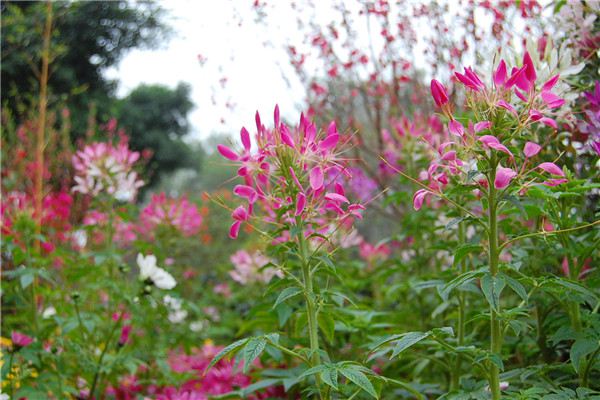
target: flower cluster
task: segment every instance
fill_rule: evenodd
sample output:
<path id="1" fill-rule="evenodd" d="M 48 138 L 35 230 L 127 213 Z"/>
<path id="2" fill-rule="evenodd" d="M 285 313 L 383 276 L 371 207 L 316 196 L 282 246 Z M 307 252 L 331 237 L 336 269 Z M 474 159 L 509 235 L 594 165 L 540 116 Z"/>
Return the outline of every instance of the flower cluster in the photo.
<path id="1" fill-rule="evenodd" d="M 542 149 L 541 145 L 530 141 L 525 143 L 519 153 L 513 153 L 525 127 L 535 123 L 540 123 L 556 129 L 558 123 L 549 115 L 555 109 L 564 104 L 564 100 L 551 91 L 560 79 L 557 74 L 541 85 L 537 83 L 537 74 L 531 57 L 526 51 L 521 68 L 513 67 L 509 75 L 505 61 L 501 60 L 493 75 L 493 84 L 488 87 L 472 69 L 467 67 L 462 74 L 457 72 L 455 77 L 467 88 L 467 102 L 479 119 L 476 123 L 469 121 L 466 130 L 463 124 L 454 118 L 445 87 L 439 81 L 431 80 L 431 92 L 435 102 L 449 119 L 448 130 L 457 139 L 442 143 L 436 149 L 437 155 L 421 178 L 428 181 L 428 189 L 419 189 L 413 197 L 413 205 L 416 210 L 420 209 L 426 197 L 433 193 L 440 193 L 452 178 L 460 180 L 466 184 L 471 180 L 484 187 L 492 183 L 496 189 L 505 189 L 514 178 L 522 178 L 535 171 L 549 174 L 551 178 L 542 183 L 552 187 L 566 182 L 565 174 L 561 168 L 552 162 L 543 162 L 532 168 L 529 163 Z M 492 182 L 485 181 L 477 168 L 477 160 L 491 160 L 493 156 L 498 161 Z"/>
<path id="2" fill-rule="evenodd" d="M 241 205 L 231 213 L 234 220 L 230 230 L 230 237 L 237 238 L 242 223 L 250 220 L 259 205 L 264 215 L 263 220 L 278 227 L 277 241 L 290 240 L 289 230 L 292 225 L 302 224 L 307 237 L 315 233 L 323 235 L 329 232 L 331 222 L 354 217 L 361 218 L 362 204 L 351 203 L 346 196 L 344 188 L 337 178 L 343 175 L 347 177 L 351 175 L 347 168 L 340 149 L 343 140 L 333 121 L 324 132 L 318 131 L 317 127 L 302 114 L 298 126 L 292 129 L 280 121 L 279 108 L 275 106 L 274 119 L 274 129 L 270 130 L 263 125 L 257 111 L 256 118 L 257 131 L 256 140 L 259 149 L 255 152 L 251 152 L 251 140 L 249 132 L 243 127 L 240 133 L 243 149 L 239 154 L 228 147 L 219 144 L 218 150 L 222 156 L 239 165 L 238 175 L 244 179 L 244 184 L 235 186 L 233 193 L 247 201 L 247 205 Z"/>
<path id="3" fill-rule="evenodd" d="M 117 200 L 127 202 L 133 201 L 137 194 L 138 189 L 143 185 L 143 181 L 139 179 L 137 172 L 133 170 L 134 163 L 139 159 L 140 154 L 129 150 L 127 143 L 122 142 L 114 146 L 109 143 L 96 142 L 88 145 L 74 155 L 72 160 L 75 171 L 74 179 L 76 183 L 72 191 L 95 196 L 104 191 Z"/>
<path id="4" fill-rule="evenodd" d="M 229 258 L 230 259 L 235 268 L 229 274 L 233 280 L 243 285 L 259 282 L 267 283 L 275 276 L 281 277 L 283 276 L 281 272 L 274 268 L 264 267 L 272 261 L 258 250 L 251 254 L 244 250 L 239 250 Z"/>
<path id="5" fill-rule="evenodd" d="M 202 217 L 196 206 L 184 197 L 178 198 L 168 198 L 164 192 L 153 195 L 149 204 L 141 211 L 140 218 L 140 224 L 143 231 L 147 233 L 155 230 L 158 225 L 170 226 L 178 230 L 183 236 L 193 236 L 199 232 L 202 221 Z"/>

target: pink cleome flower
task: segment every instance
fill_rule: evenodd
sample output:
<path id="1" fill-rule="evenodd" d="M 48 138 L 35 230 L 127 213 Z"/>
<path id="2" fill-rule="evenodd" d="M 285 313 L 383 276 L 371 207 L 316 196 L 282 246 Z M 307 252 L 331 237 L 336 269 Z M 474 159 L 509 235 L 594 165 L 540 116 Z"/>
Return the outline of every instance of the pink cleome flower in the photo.
<path id="1" fill-rule="evenodd" d="M 232 214 L 234 221 L 230 229 L 230 237 L 236 238 L 243 222 L 249 221 L 259 206 L 263 213 L 263 221 L 284 226 L 275 242 L 289 240 L 289 230 L 292 225 L 302 224 L 307 237 L 314 233 L 325 234 L 331 229 L 330 223 L 334 220 L 340 221 L 350 217 L 362 218 L 361 212 L 364 208 L 361 204 L 351 203 L 345 195 L 345 189 L 336 177 L 343 175 L 350 178 L 351 174 L 346 167 L 341 148 L 344 141 L 333 121 L 324 132 L 318 131 L 316 125 L 302 114 L 298 126 L 290 128 L 284 123 L 280 121 L 279 108 L 275 106 L 274 119 L 274 129 L 269 130 L 261 122 L 260 115 L 256 114 L 257 133 L 255 137 L 258 149 L 255 153 L 251 151 L 252 145 L 249 132 L 243 127 L 240 133 L 243 149 L 239 154 L 228 147 L 219 144 L 218 150 L 222 156 L 239 165 L 238 175 L 244 179 L 244 184 L 234 187 L 234 194 L 246 200 L 247 205 L 242 205 L 235 209 Z"/>
<path id="2" fill-rule="evenodd" d="M 143 181 L 139 179 L 137 173 L 133 169 L 134 164 L 139 159 L 140 153 L 130 151 L 126 142 L 122 141 L 115 146 L 110 143 L 97 142 L 87 145 L 73 156 L 73 164 L 75 171 L 74 179 L 76 183 L 72 191 L 95 196 L 101 193 L 106 193 L 120 201 L 131 202 L 135 199 L 138 189 L 143 185 Z"/>
<path id="3" fill-rule="evenodd" d="M 199 232 L 202 221 L 202 217 L 196 205 L 187 200 L 185 197 L 177 198 L 168 198 L 164 192 L 153 195 L 149 204 L 142 211 L 140 215 L 140 225 L 145 232 L 152 232 L 160 225 L 173 227 L 179 231 L 185 236 L 193 236 Z"/>

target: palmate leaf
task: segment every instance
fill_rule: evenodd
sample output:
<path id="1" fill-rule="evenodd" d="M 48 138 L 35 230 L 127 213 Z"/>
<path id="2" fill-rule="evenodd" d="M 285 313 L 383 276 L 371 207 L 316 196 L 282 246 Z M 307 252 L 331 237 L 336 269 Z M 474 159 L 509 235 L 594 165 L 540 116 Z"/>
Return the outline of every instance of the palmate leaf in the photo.
<path id="1" fill-rule="evenodd" d="M 338 368 L 338 371 L 350 381 L 376 399 L 379 399 L 376 391 L 372 384 L 364 373 L 360 370 L 360 366 L 355 365 L 351 364 L 345 364 Z"/>
<path id="2" fill-rule="evenodd" d="M 242 358 L 244 362 L 243 372 L 247 373 L 249 369 L 252 364 L 260 355 L 264 350 L 266 346 L 267 342 L 264 337 L 257 337 L 253 338 L 250 338 L 243 349 Z"/>
<path id="3" fill-rule="evenodd" d="M 297 287 L 288 287 L 281 292 L 275 302 L 272 308 L 274 309 L 280 304 L 293 297 L 298 295 L 302 293 L 302 289 Z"/>
<path id="4" fill-rule="evenodd" d="M 393 358 L 408 348 L 430 336 L 432 332 L 409 332 L 404 335 L 401 339 L 397 341 L 395 345 L 392 353 L 391 358 Z"/>
<path id="5" fill-rule="evenodd" d="M 493 276 L 490 274 L 485 274 L 481 279 L 481 288 L 486 299 L 494 311 L 498 312 L 500 307 L 500 295 L 502 291 L 506 284 L 504 277 L 500 276 Z"/>
<path id="6" fill-rule="evenodd" d="M 235 354 L 243 346 L 250 340 L 246 337 L 245 339 L 241 339 L 229 345 L 224 348 L 218 353 L 215 356 L 207 367 L 204 372 L 205 373 L 210 369 L 217 363 L 226 356 L 230 354 Z"/>
<path id="7" fill-rule="evenodd" d="M 576 372 L 579 373 L 579 371 L 582 358 L 595 351 L 600 345 L 600 341 L 587 338 L 582 338 L 575 341 L 571 348 L 570 353 L 570 359 Z"/>

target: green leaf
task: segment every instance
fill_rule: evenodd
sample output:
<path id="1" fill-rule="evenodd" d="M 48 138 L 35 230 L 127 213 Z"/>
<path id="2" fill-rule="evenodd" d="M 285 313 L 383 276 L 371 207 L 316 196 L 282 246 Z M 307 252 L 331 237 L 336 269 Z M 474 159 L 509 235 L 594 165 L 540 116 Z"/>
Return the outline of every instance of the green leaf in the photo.
<path id="1" fill-rule="evenodd" d="M 354 366 L 344 366 L 338 370 L 339 372 L 356 385 L 376 399 L 378 399 L 378 396 L 372 384 L 364 373 L 360 371 Z"/>
<path id="2" fill-rule="evenodd" d="M 320 373 L 326 369 L 328 365 L 324 364 L 322 364 L 308 369 L 303 372 L 298 378 L 301 379 L 315 374 Z"/>
<path id="3" fill-rule="evenodd" d="M 503 278 L 505 279 L 507 283 L 513 290 L 523 301 L 527 301 L 528 297 L 527 292 L 523 285 L 517 280 L 507 275 L 502 274 Z"/>
<path id="4" fill-rule="evenodd" d="M 329 365 L 328 366 L 325 370 L 320 373 L 320 376 L 324 383 L 325 383 L 337 391 L 338 389 L 337 383 L 338 379 L 338 369 L 335 367 L 337 366 Z"/>
<path id="5" fill-rule="evenodd" d="M 333 318 L 329 313 L 324 313 L 322 312 L 318 314 L 318 323 L 319 327 L 325 336 L 328 342 L 331 343 L 333 342 L 335 334 L 335 322 Z"/>
<path id="6" fill-rule="evenodd" d="M 487 301 L 490 305 L 494 311 L 498 312 L 500 304 L 500 295 L 506 283 L 505 279 L 501 276 L 495 276 L 495 277 L 490 274 L 485 274 L 481 279 L 481 288 Z"/>
<path id="7" fill-rule="evenodd" d="M 460 286 L 466 283 L 471 281 L 481 275 L 484 274 L 487 268 L 484 267 L 474 271 L 469 271 L 460 275 L 453 279 L 444 286 L 442 287 L 438 287 L 438 292 L 441 298 L 446 302 L 451 291 Z"/>
<path id="8" fill-rule="evenodd" d="M 600 346 L 600 342 L 587 338 L 583 338 L 575 341 L 572 346 L 570 352 L 570 358 L 576 372 L 579 373 L 580 364 L 582 358 L 596 350 Z"/>
<path id="9" fill-rule="evenodd" d="M 301 289 L 297 287 L 288 287 L 283 290 L 279 295 L 277 299 L 272 308 L 275 309 L 278 305 L 282 303 L 288 299 L 293 297 L 301 293 L 302 293 L 302 289 Z"/>
<path id="10" fill-rule="evenodd" d="M 410 332 L 405 334 L 404 334 L 402 338 L 396 342 L 394 349 L 390 358 L 393 358 L 408 348 L 428 337 L 432 333 L 428 332 Z"/>
<path id="11" fill-rule="evenodd" d="M 233 353 L 248 342 L 249 338 L 244 338 L 246 339 L 241 339 L 229 345 L 224 348 L 218 353 L 215 356 L 205 370 L 205 373 L 224 357 L 231 353 Z"/>
<path id="12" fill-rule="evenodd" d="M 454 255 L 453 265 L 455 266 L 461 261 L 470 253 L 477 252 L 481 252 L 483 249 L 481 245 L 477 244 L 475 244 L 467 243 L 460 246 L 455 250 Z"/>
<path id="13" fill-rule="evenodd" d="M 20 276 L 20 282 L 22 289 L 24 289 L 31 285 L 34 279 L 34 274 L 33 272 L 29 272 Z"/>
<path id="14" fill-rule="evenodd" d="M 262 337 L 248 339 L 243 351 L 242 358 L 244 361 L 243 373 L 247 373 L 250 367 L 256 358 L 258 358 L 265 348 L 266 344 L 266 338 Z"/>

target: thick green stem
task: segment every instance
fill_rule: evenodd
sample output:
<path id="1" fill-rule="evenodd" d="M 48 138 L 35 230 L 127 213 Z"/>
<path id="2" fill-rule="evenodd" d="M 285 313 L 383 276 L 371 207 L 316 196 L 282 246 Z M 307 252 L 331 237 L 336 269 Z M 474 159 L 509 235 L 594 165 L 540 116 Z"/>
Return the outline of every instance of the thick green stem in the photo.
<path id="1" fill-rule="evenodd" d="M 496 163 L 491 163 L 492 168 L 490 173 L 488 197 L 488 245 L 489 267 L 490 273 L 494 278 L 498 273 L 499 250 L 498 247 L 497 204 L 496 189 L 494 185 L 495 177 Z M 491 338 L 490 350 L 494 355 L 501 356 L 502 336 L 499 317 L 496 310 L 490 305 L 490 316 Z M 499 374 L 499 367 L 494 363 L 490 363 L 490 375 L 489 384 L 493 400 L 501 398 Z"/>
<path id="2" fill-rule="evenodd" d="M 457 297 L 458 303 L 458 310 L 457 333 L 458 345 L 459 347 L 464 345 L 465 328 L 465 295 L 463 291 L 458 291 Z M 450 372 L 452 376 L 451 387 L 453 389 L 458 390 L 460 386 L 460 381 L 462 365 L 462 360 L 460 355 L 456 355 L 454 370 Z M 464 244 L 466 239 L 465 225 L 461 223 L 458 227 L 458 236 L 459 244 Z M 463 274 L 467 271 L 467 267 L 466 260 L 463 258 L 460 263 L 460 273 Z"/>
<path id="3" fill-rule="evenodd" d="M 313 285 L 313 278 L 310 267 L 310 263 L 307 259 L 307 244 L 304 235 L 303 229 L 300 229 L 298 235 L 298 241 L 301 263 L 304 286 L 304 294 L 306 306 L 307 317 L 311 355 L 310 359 L 312 368 L 321 364 L 319 342 L 317 313 Z M 316 375 L 317 390 L 321 399 L 325 398 L 321 386 L 320 376 Z M 300 228 L 300 222 L 298 220 Z"/>

